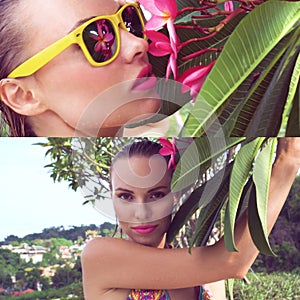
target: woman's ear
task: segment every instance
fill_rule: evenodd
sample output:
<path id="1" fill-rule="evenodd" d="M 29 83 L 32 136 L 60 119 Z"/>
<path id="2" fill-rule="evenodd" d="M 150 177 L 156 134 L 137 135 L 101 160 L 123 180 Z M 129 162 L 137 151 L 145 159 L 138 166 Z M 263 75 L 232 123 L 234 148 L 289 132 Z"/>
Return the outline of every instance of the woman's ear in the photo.
<path id="1" fill-rule="evenodd" d="M 28 88 L 25 82 L 17 79 L 4 79 L 0 81 L 0 100 L 4 102 L 5 104 L 18 114 L 26 116 L 32 116 L 40 114 L 46 111 L 46 108 L 39 100 L 35 95 L 34 90 Z"/>

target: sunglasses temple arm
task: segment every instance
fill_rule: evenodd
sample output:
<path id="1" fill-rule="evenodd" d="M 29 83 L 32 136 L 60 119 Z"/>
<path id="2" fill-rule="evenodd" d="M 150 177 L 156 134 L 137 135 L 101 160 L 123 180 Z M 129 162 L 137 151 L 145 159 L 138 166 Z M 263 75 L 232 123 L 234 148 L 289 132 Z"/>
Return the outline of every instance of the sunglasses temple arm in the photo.
<path id="1" fill-rule="evenodd" d="M 9 74 L 8 78 L 14 78 L 25 77 L 29 76 L 33 74 L 44 66 L 48 63 L 54 58 L 66 49 L 71 45 L 76 43 L 76 39 L 72 33 L 71 33 L 40 52 L 26 61 L 18 67 L 11 73 Z"/>

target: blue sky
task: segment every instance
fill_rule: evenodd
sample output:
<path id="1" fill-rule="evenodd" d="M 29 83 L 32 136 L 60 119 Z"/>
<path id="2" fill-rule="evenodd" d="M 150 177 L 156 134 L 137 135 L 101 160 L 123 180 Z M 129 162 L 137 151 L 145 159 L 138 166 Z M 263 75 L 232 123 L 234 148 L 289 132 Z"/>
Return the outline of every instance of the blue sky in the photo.
<path id="1" fill-rule="evenodd" d="M 56 226 L 76 226 L 94 224 L 99 225 L 106 221 L 113 222 L 111 219 L 106 219 L 90 205 L 82 205 L 84 199 L 80 191 L 75 192 L 69 188 L 67 182 L 57 183 L 53 183 L 48 170 L 43 167 L 50 161 L 45 156 L 46 149 L 32 144 L 47 141 L 43 138 L 29 139 L 21 138 L 17 139 L 9 138 L 2 138 L 0 141 L 0 241 L 3 241 L 7 236 L 12 234 L 21 237 L 27 234 L 40 232 L 45 228 Z"/>

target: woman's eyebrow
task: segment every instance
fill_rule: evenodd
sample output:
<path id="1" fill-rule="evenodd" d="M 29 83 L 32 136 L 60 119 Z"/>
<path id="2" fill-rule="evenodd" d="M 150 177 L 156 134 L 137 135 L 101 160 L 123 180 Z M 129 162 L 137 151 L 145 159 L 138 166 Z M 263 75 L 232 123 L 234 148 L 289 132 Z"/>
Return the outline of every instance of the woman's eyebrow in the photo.
<path id="1" fill-rule="evenodd" d="M 75 24 L 68 33 L 69 34 L 75 30 L 80 26 L 86 22 L 96 17 L 94 16 L 86 18 L 80 20 L 75 23 Z"/>
<path id="2" fill-rule="evenodd" d="M 170 187 L 166 186 L 159 186 L 157 187 L 156 187 L 152 189 L 151 189 L 147 192 L 150 193 L 157 190 L 163 189 L 167 189 Z"/>
<path id="3" fill-rule="evenodd" d="M 133 191 L 123 188 L 118 188 L 114 191 L 121 191 L 131 193 L 133 193 Z"/>
<path id="4" fill-rule="evenodd" d="M 93 16 L 91 17 L 90 17 L 82 19 L 75 23 L 75 24 L 68 33 L 68 34 L 70 33 L 86 22 L 98 16 Z M 114 14 L 117 13 L 122 6 L 120 5 L 116 10 Z"/>

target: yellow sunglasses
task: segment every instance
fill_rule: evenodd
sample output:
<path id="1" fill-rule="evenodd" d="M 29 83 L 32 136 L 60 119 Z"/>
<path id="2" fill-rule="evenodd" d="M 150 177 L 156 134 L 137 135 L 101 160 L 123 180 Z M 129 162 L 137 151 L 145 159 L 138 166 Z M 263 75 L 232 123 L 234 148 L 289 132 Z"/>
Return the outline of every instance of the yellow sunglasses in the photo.
<path id="1" fill-rule="evenodd" d="M 144 34 L 144 16 L 138 3 L 131 3 L 121 7 L 116 14 L 96 17 L 86 22 L 66 36 L 43 50 L 24 62 L 8 75 L 8 78 L 16 78 L 29 76 L 33 74 L 44 66 L 67 48 L 74 44 L 78 44 L 81 48 L 86 58 L 91 65 L 97 67 L 104 66 L 114 61 L 119 54 L 120 50 L 120 37 L 119 26 L 136 36 L 140 38 L 146 38 Z"/>

